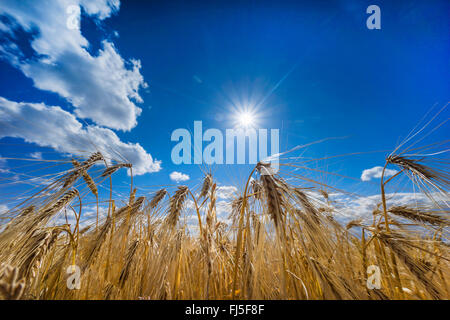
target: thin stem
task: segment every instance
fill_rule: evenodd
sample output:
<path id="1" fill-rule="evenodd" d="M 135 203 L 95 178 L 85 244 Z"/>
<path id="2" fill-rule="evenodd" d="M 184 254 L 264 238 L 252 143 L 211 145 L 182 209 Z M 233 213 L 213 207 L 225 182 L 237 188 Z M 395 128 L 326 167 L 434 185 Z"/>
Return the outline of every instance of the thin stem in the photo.
<path id="1" fill-rule="evenodd" d="M 133 192 L 133 174 L 132 167 L 130 167 L 130 177 L 131 175 L 130 182 L 130 199 Z"/>
<path id="2" fill-rule="evenodd" d="M 189 189 L 188 188 L 188 192 L 191 196 L 194 202 L 198 218 L 199 223 L 200 235 L 201 236 L 203 235 L 203 231 L 201 219 L 200 213 L 197 201 L 195 197 Z"/>
<path id="3" fill-rule="evenodd" d="M 384 182 L 384 186 L 385 185 L 391 180 L 400 174 L 405 170 L 403 168 L 402 170 L 398 172 L 394 175 L 392 176 Z"/>
<path id="4" fill-rule="evenodd" d="M 240 215 L 239 225 L 237 238 L 237 242 L 235 258 L 235 262 L 233 279 L 232 296 L 233 301 L 235 298 L 235 294 L 237 283 L 237 274 L 239 265 L 239 261 L 241 252 L 241 246 L 243 229 L 244 215 L 245 209 L 247 202 L 247 192 L 249 183 L 252 176 L 256 169 L 256 165 L 253 170 L 251 172 L 247 180 L 244 191 L 242 205 Z"/>
<path id="5" fill-rule="evenodd" d="M 381 177 L 381 195 L 382 199 L 383 211 L 386 229 L 387 234 L 388 233 L 390 232 L 388 219 L 387 210 L 386 200 L 385 193 L 385 189 L 384 176 L 386 168 L 388 164 L 388 161 L 386 161 L 385 165 L 384 165 Z"/>

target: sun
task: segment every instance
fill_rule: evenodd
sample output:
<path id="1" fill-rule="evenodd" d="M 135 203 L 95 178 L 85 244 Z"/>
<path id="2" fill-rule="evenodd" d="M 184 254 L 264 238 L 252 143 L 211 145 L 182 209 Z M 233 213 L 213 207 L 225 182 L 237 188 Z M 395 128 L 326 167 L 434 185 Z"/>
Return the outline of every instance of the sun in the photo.
<path id="1" fill-rule="evenodd" d="M 242 126 L 247 127 L 252 126 L 254 123 L 254 119 L 253 115 L 248 112 L 244 112 L 239 115 L 239 121 Z"/>
<path id="2" fill-rule="evenodd" d="M 236 124 L 238 127 L 247 128 L 251 128 L 255 126 L 255 115 L 252 113 L 248 111 L 241 111 L 236 113 Z"/>

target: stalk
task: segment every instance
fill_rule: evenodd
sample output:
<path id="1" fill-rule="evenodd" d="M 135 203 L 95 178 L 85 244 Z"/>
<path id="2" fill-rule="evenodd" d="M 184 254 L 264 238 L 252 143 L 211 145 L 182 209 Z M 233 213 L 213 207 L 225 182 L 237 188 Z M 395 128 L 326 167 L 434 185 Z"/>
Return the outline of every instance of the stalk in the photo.
<path id="1" fill-rule="evenodd" d="M 199 210 L 199 207 L 197 201 L 195 197 L 190 190 L 189 188 L 188 191 L 188 192 L 191 196 L 194 202 L 197 215 L 198 219 L 200 232 L 200 236 L 204 235 L 203 234 L 203 230 L 202 225 L 201 218 Z"/>
<path id="2" fill-rule="evenodd" d="M 237 276 L 238 270 L 241 251 L 242 239 L 243 228 L 245 208 L 247 203 L 247 192 L 250 180 L 252 176 L 256 169 L 256 165 L 253 170 L 251 172 L 248 178 L 244 189 L 243 200 L 240 215 L 239 226 L 238 230 L 236 250 L 235 257 L 235 263 L 233 277 L 232 295 L 231 296 L 233 301 L 235 298 L 235 294 L 237 283 Z"/>

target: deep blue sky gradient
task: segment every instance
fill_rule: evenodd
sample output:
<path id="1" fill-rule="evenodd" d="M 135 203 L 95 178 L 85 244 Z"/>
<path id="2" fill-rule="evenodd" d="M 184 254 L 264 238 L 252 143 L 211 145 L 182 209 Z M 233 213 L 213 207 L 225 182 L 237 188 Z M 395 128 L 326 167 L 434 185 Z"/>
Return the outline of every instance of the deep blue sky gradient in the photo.
<path id="1" fill-rule="evenodd" d="M 135 178 L 136 185 L 151 186 L 173 184 L 168 177 L 171 171 L 180 171 L 191 175 L 191 183 L 199 183 L 201 174 L 197 165 L 174 166 L 170 157 L 173 144 L 170 139 L 171 132 L 178 128 L 193 129 L 194 120 L 202 120 L 204 128 L 231 128 L 230 117 L 233 103 L 249 100 L 259 105 L 260 123 L 261 128 L 281 128 L 281 150 L 329 137 L 347 137 L 310 147 L 303 156 L 314 157 L 382 150 L 387 151 L 329 161 L 330 168 L 342 174 L 354 177 L 355 181 L 329 177 L 326 181 L 368 193 L 376 190 L 376 182 L 358 182 L 362 170 L 384 164 L 384 157 L 434 104 L 444 105 L 449 99 L 450 5 L 449 1 L 241 1 L 122 1 L 119 13 L 99 26 L 85 16 L 82 20 L 82 32 L 91 44 L 90 51 L 95 54 L 105 36 L 112 37 L 122 57 L 139 59 L 142 64 L 141 72 L 150 88 L 141 90 L 143 112 L 135 128 L 129 132 L 117 132 L 123 141 L 138 142 L 155 158 L 162 161 L 162 171 Z M 4 61 L 0 61 L 0 96 L 15 101 L 42 102 L 72 110 L 70 105 L 56 94 L 42 91 L 33 87 L 32 81 Z M 49 159 L 60 157 L 48 149 L 24 144 L 18 139 L 5 138 L 0 143 L 0 153 L 3 157 L 23 155 L 36 150 L 44 151 L 44 156 Z M 213 169 L 218 179 L 224 184 L 236 182 L 248 173 L 248 166 L 236 167 L 218 166 Z M 381 7 L 381 30 L 367 30 L 365 9 L 372 3 Z M 448 131 L 442 130 L 435 133 L 436 141 L 448 138 Z M 117 180 L 126 179 L 125 173 L 119 173 Z M 119 37 L 114 39 L 113 31 L 119 32 Z"/>

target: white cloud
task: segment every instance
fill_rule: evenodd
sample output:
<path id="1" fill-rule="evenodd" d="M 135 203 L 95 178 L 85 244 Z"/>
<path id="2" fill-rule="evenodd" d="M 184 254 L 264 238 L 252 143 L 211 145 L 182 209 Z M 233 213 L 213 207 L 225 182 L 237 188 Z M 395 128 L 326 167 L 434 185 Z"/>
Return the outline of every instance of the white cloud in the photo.
<path id="1" fill-rule="evenodd" d="M 97 218 L 97 211 L 96 206 L 87 206 L 84 208 L 83 206 L 83 214 L 80 221 L 80 230 L 86 227 L 95 225 Z M 64 214 L 60 214 L 64 211 L 61 212 L 53 218 L 50 224 L 55 226 L 62 225 L 66 223 L 66 219 Z M 100 223 L 107 217 L 108 207 L 99 206 L 98 216 Z M 67 216 L 67 221 L 72 227 L 76 225 L 76 219 L 74 215 L 73 215 L 71 211 L 67 211 L 68 215 Z"/>
<path id="2" fill-rule="evenodd" d="M 186 214 L 184 218 L 188 228 L 193 234 L 198 234 L 199 231 L 198 226 L 198 217 L 196 212 L 194 203 L 191 199 L 187 199 L 185 203 L 185 208 L 187 209 L 184 214 Z M 221 200 L 216 202 L 216 215 L 217 221 L 225 223 L 229 225 L 233 222 L 228 218 L 231 212 L 231 202 Z M 206 209 L 204 206 L 200 211 L 201 218 L 204 220 L 205 219 Z"/>
<path id="3" fill-rule="evenodd" d="M 363 170 L 361 177 L 362 182 L 363 181 L 369 181 L 373 178 L 381 178 L 383 169 L 383 167 L 379 166 L 375 166 L 375 167 L 368 169 Z M 385 169 L 385 171 L 384 176 L 387 177 L 391 176 L 397 173 L 398 172 L 397 170 L 389 169 Z"/>
<path id="4" fill-rule="evenodd" d="M 5 213 L 9 210 L 7 205 L 1 204 L 0 205 L 0 215 Z"/>
<path id="5" fill-rule="evenodd" d="M 227 219 L 230 214 L 232 210 L 232 206 L 231 202 L 227 201 L 218 201 L 216 204 L 216 213 L 219 220 L 222 221 L 227 222 Z"/>
<path id="6" fill-rule="evenodd" d="M 74 107 L 74 115 L 57 107 L 49 107 L 43 104 L 17 103 L 0 98 L 0 138 L 7 136 L 19 137 L 42 146 L 48 146 L 62 152 L 85 156 L 92 152 L 99 150 L 108 157 L 133 163 L 133 173 L 137 175 L 160 170 L 160 161 L 156 161 L 138 144 L 122 142 L 115 133 L 106 127 L 119 130 L 130 130 L 136 125 L 141 109 L 134 103 L 142 101 L 138 89 L 147 86 L 140 72 L 141 65 L 138 60 L 124 60 L 110 41 L 102 41 L 98 52 L 91 54 L 88 49 L 90 45 L 79 29 L 70 27 L 70 22 L 79 19 L 80 10 L 70 11 L 82 7 L 84 12 L 98 24 L 119 10 L 120 0 L 67 0 L 45 1 L 24 0 L 24 1 L 5 0 L 0 7 L 0 14 L 4 19 L 0 21 L 0 36 L 4 39 L 0 45 L 0 58 L 4 58 L 32 79 L 35 87 L 44 90 L 55 92 L 69 101 Z M 24 50 L 23 35 L 19 38 L 15 35 L 17 30 L 25 31 L 29 36 L 29 44 L 34 52 Z M 91 119 L 96 125 L 84 125 L 75 117 Z"/>
<path id="7" fill-rule="evenodd" d="M 175 171 L 169 175 L 171 180 L 172 180 L 178 183 L 184 181 L 186 181 L 190 179 L 189 175 L 179 172 Z"/>
<path id="8" fill-rule="evenodd" d="M 238 189 L 234 186 L 219 186 L 217 189 L 217 198 L 222 199 L 232 199 L 238 193 Z"/>
<path id="9" fill-rule="evenodd" d="M 0 97 L 0 139 L 6 136 L 22 138 L 27 142 L 35 143 L 41 146 L 51 147 L 60 152 L 68 153 L 85 157 L 96 151 L 102 152 L 106 157 L 116 159 L 120 161 L 130 161 L 133 165 L 133 174 L 139 175 L 159 171 L 161 162 L 153 159 L 138 143 L 123 143 L 112 130 L 92 125 L 84 127 L 72 114 L 56 106 L 47 106 L 43 104 L 27 103 L 17 103 Z"/>
<path id="10" fill-rule="evenodd" d="M 82 6 L 87 14 L 98 22 L 108 17 L 119 9 L 120 2 L 116 0 L 73 0 L 41 1 L 29 0 L 25 1 L 3 0 L 0 9 L 0 15 L 8 15 L 14 19 L 12 24 L 0 23 L 4 34 L 10 34 L 0 46 L 0 55 L 21 70 L 25 75 L 33 80 L 35 87 L 56 93 L 68 100 L 75 108 L 74 113 L 81 118 L 89 118 L 99 125 L 115 129 L 130 130 L 137 124 L 137 118 L 141 112 L 141 108 L 137 107 L 135 102 L 143 102 L 138 92 L 140 88 L 147 86 L 140 72 L 140 62 L 132 59 L 128 61 L 124 60 L 111 42 L 104 40 L 98 53 L 91 55 L 88 51 L 89 43 L 78 28 L 69 28 L 67 24 L 72 15 L 66 10 L 71 6 Z M 14 38 L 14 31 L 19 27 L 30 33 L 34 33 L 35 37 L 31 41 L 31 47 L 35 52 L 34 59 L 26 59 L 26 54 L 20 48 L 18 40 Z"/>
<path id="11" fill-rule="evenodd" d="M 34 153 L 30 153 L 29 156 L 34 159 L 38 159 L 41 160 L 43 159 L 42 152 L 32 152 Z"/>
<path id="12" fill-rule="evenodd" d="M 89 0 L 81 0 L 80 3 L 83 7 L 86 12 L 90 15 L 97 15 L 99 19 L 103 20 L 108 17 L 114 12 L 118 11 L 120 6 L 120 0 L 95 0 L 97 1 Z"/>
<path id="13" fill-rule="evenodd" d="M 337 220 L 343 223 L 349 222 L 351 220 L 360 218 L 367 222 L 372 222 L 372 211 L 378 208 L 381 209 L 381 194 L 355 198 L 350 197 L 346 195 L 337 193 L 332 196 L 333 200 L 336 200 L 337 204 L 335 212 Z M 419 206 L 433 206 L 435 205 L 424 193 L 387 193 L 386 195 L 387 207 L 406 205 L 413 207 Z M 437 193 L 433 193 L 432 195 L 438 203 L 445 204 L 446 199 L 441 195 Z"/>

